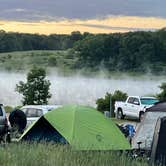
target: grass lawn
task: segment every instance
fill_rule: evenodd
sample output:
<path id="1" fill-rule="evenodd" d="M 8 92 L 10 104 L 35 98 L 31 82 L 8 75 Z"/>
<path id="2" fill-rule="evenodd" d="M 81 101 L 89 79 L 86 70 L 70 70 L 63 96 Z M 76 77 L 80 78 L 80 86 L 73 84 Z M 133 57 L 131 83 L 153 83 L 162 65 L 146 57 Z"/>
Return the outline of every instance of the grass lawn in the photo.
<path id="1" fill-rule="evenodd" d="M 34 144 L 21 143 L 19 144 L 10 144 L 5 146 L 7 147 L 0 147 L 0 165 L 3 166 L 148 166 L 147 162 L 143 159 L 133 159 L 119 152 L 103 151 L 75 151 L 70 148 L 71 147 L 53 144 L 48 144 L 44 143 Z"/>

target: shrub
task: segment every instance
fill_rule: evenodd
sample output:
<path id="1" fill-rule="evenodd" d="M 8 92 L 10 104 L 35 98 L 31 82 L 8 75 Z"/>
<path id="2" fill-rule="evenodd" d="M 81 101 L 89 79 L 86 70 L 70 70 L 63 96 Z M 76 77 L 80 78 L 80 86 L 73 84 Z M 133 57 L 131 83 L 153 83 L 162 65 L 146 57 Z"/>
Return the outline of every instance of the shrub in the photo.
<path id="1" fill-rule="evenodd" d="M 113 118 L 114 114 L 115 113 L 113 113 L 115 101 L 123 101 L 127 99 L 127 93 L 125 93 L 119 90 L 117 90 L 112 94 L 107 92 L 104 98 L 101 98 L 97 99 L 96 103 L 97 105 L 97 110 L 102 111 L 100 112 L 110 111 L 110 105 L 111 103 L 112 115 L 111 115 Z"/>

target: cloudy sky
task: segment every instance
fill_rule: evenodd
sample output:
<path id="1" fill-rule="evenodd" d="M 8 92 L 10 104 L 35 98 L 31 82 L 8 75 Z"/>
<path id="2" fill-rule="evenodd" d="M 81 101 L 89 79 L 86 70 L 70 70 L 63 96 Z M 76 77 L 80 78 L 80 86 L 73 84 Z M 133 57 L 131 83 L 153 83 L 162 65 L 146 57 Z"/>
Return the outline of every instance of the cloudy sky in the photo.
<path id="1" fill-rule="evenodd" d="M 69 33 L 76 30 L 80 30 L 82 32 L 87 31 L 97 33 L 101 33 L 122 32 L 140 30 L 154 30 L 159 29 L 166 26 L 166 0 L 26 0 L 28 1 L 20 0 L 0 0 L 0 29 L 3 29 L 7 31 L 15 31 L 33 33 L 42 33 L 46 34 L 55 33 Z"/>

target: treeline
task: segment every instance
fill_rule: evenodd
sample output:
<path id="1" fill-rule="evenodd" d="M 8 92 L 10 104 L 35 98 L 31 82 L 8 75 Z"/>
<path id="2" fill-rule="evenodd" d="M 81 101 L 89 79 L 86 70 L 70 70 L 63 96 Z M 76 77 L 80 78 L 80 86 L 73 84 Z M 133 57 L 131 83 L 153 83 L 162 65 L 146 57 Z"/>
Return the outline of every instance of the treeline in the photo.
<path id="1" fill-rule="evenodd" d="M 104 68 L 110 71 L 125 71 L 144 72 L 149 70 L 153 72 L 160 72 L 166 70 L 166 29 L 162 29 L 155 32 L 130 32 L 126 33 L 106 34 L 96 34 L 98 35 L 87 33 L 82 34 L 79 32 L 72 32 L 71 35 L 61 35 L 53 34 L 48 36 L 44 35 L 34 34 L 8 33 L 0 30 L 0 52 L 20 51 L 33 50 L 65 50 L 69 48 L 73 50 L 73 57 L 78 59 L 72 68 L 89 68 L 94 70 L 98 70 Z"/>
<path id="2" fill-rule="evenodd" d="M 72 32 L 71 35 L 66 35 L 52 34 L 47 36 L 47 35 L 32 34 L 20 33 L 16 33 L 12 32 L 6 33 L 5 31 L 1 30 L 0 31 L 0 50 L 1 54 L 3 52 L 21 51 L 34 50 L 65 50 L 73 47 L 74 43 L 85 38 L 86 34 L 87 33 L 82 34 L 79 32 Z"/>
<path id="3" fill-rule="evenodd" d="M 78 66 L 83 67 L 87 67 L 99 69 L 102 67 L 110 71 L 125 71 L 144 72 L 149 70 L 152 72 L 156 72 L 165 71 L 166 67 L 166 28 L 156 32 L 132 32 L 121 34 L 115 34 L 105 35 L 107 34 L 99 35 L 90 35 L 84 39 L 80 41 L 75 44 L 74 49 L 78 51 L 80 55 L 79 62 L 80 62 Z"/>

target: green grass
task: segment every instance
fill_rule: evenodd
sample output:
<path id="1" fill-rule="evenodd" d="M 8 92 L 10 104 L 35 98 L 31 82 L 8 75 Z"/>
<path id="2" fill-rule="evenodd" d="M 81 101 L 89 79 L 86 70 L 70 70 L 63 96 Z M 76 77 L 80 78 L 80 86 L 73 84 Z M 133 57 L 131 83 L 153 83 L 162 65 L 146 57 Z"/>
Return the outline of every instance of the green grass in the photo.
<path id="1" fill-rule="evenodd" d="M 69 49 L 64 51 L 60 50 L 45 50 L 25 51 L 20 51 L 4 53 L 0 53 L 0 70 L 15 71 L 25 71 L 29 70 L 35 65 L 45 68 L 49 73 L 50 69 L 56 70 L 59 74 L 66 75 L 71 75 L 77 73 L 91 77 L 100 76 L 109 78 L 113 77 L 118 79 L 123 77 L 126 78 L 126 75 L 130 76 L 136 79 L 148 78 L 146 77 L 148 76 L 144 75 L 145 73 L 140 72 L 128 71 L 124 72 L 116 71 L 108 71 L 107 69 L 101 68 L 100 70 L 93 68 L 88 67 L 82 68 L 79 67 L 78 53 L 73 51 L 72 49 Z M 152 78 L 153 80 L 153 75 L 149 75 L 151 80 Z M 162 72 L 160 75 L 162 76 Z"/>
<path id="2" fill-rule="evenodd" d="M 43 50 L 39 51 L 26 51 L 14 52 L 4 53 L 0 53 L 0 69 L 12 71 L 16 71 L 29 70 L 34 65 L 41 66 L 39 67 L 49 68 L 56 67 L 60 69 L 61 70 L 65 70 L 63 71 L 70 69 L 70 68 L 75 62 L 76 58 L 72 58 L 74 57 L 75 53 L 70 50 L 62 51 L 48 51 Z"/>
<path id="3" fill-rule="evenodd" d="M 0 147 L 0 165 L 3 166 L 148 166 L 147 162 L 143 159 L 133 159 L 119 152 L 114 152 L 106 151 L 108 152 L 100 151 L 73 151 L 70 147 L 66 146 L 51 144 L 42 143 L 38 144 L 29 144 L 24 143 L 20 144 L 10 144 L 5 147 Z"/>

